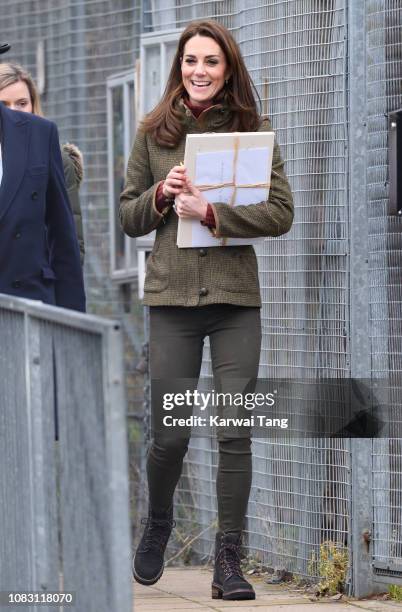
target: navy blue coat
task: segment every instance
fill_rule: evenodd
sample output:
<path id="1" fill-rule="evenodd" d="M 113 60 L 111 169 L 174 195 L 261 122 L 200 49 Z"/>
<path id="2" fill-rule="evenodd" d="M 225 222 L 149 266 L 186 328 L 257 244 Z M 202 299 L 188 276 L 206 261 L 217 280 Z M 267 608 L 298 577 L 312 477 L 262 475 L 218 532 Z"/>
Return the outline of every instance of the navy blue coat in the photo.
<path id="1" fill-rule="evenodd" d="M 0 117 L 3 133 L 1 146 L 2 154 L 3 176 L 0 188 L 0 292 L 26 298 L 41 300 L 46 303 L 81 311 L 85 311 L 85 297 L 78 242 L 65 185 L 57 128 L 53 123 L 32 114 L 9 110 L 0 102 Z"/>

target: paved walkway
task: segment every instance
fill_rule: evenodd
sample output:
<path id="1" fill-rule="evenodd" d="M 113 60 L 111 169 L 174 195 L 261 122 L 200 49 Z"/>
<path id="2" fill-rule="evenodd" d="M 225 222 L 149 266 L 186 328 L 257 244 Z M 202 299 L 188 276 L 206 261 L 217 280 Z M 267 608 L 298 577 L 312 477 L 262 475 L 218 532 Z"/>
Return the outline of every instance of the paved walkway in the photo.
<path id="1" fill-rule="evenodd" d="M 233 612 L 237 611 L 244 612 L 276 612 L 359 612 L 359 610 L 369 610 L 379 612 L 395 612 L 402 609 L 402 603 L 387 601 L 338 601 L 314 602 L 309 600 L 308 595 L 291 589 L 283 585 L 279 586 L 268 585 L 260 578 L 251 578 L 258 598 L 252 602 L 247 601 L 227 602 L 211 599 L 210 586 L 212 575 L 211 570 L 202 568 L 168 568 L 159 582 L 151 587 L 144 587 L 135 583 L 135 601 L 134 608 L 135 612 L 193 612 L 198 611 Z"/>

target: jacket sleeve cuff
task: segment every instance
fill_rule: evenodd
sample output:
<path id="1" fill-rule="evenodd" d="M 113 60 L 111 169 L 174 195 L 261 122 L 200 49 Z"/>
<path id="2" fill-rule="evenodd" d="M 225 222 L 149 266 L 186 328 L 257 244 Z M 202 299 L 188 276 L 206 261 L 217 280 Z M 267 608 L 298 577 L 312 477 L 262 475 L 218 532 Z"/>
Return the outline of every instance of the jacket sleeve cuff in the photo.
<path id="1" fill-rule="evenodd" d="M 201 224 L 208 227 L 209 228 L 214 228 L 216 225 L 215 217 L 212 208 L 210 204 L 208 203 L 206 215 L 204 220 L 201 220 Z"/>
<path id="2" fill-rule="evenodd" d="M 154 190 L 152 201 L 152 207 L 154 211 L 158 216 L 160 220 L 166 216 L 175 200 L 166 199 L 162 190 L 164 181 L 159 182 Z"/>
<path id="3" fill-rule="evenodd" d="M 214 237 L 219 237 L 219 219 L 216 208 L 213 204 L 209 203 L 208 205 L 206 217 L 205 221 L 200 223 L 207 226 L 209 230 Z M 209 219 L 211 222 L 210 224 Z M 207 222 L 208 219 L 208 224 Z"/>
<path id="4" fill-rule="evenodd" d="M 174 198 L 170 198 L 166 197 L 163 193 L 163 189 L 164 181 L 161 181 L 158 185 L 156 193 L 155 204 L 156 209 L 157 209 L 162 215 L 165 208 L 170 206 L 174 203 Z"/>

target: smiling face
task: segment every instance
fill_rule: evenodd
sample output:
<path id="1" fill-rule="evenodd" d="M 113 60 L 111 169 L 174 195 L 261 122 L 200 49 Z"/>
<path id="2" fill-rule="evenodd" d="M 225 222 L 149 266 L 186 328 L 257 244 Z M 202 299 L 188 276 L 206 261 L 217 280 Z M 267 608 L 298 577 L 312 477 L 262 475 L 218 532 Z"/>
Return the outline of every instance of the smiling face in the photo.
<path id="1" fill-rule="evenodd" d="M 188 94 L 191 103 L 200 106 L 209 104 L 212 100 L 224 86 L 225 80 L 228 76 L 228 68 L 225 56 L 219 44 L 213 39 L 207 36 L 201 36 L 197 34 L 187 41 L 184 47 L 181 68 L 183 84 Z"/>
<path id="2" fill-rule="evenodd" d="M 17 82 L 7 86 L 0 90 L 0 101 L 4 103 L 9 109 L 33 113 L 33 108 L 29 90 L 27 84 L 23 81 L 17 81 Z"/>

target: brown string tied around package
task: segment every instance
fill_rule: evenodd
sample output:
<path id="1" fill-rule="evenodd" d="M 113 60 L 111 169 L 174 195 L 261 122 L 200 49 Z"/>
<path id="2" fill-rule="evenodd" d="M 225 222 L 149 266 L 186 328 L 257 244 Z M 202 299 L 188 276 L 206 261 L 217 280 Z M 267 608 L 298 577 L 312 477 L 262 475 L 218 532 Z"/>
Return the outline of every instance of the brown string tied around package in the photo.
<path id="1" fill-rule="evenodd" d="M 241 184 L 236 183 L 236 175 L 239 146 L 239 137 L 235 135 L 234 142 L 234 151 L 233 164 L 232 181 L 228 182 L 212 184 L 203 184 L 199 185 L 195 184 L 195 187 L 201 191 L 205 191 L 227 187 L 233 187 L 233 191 L 230 200 L 228 204 L 233 207 L 236 201 L 237 189 L 242 188 L 270 188 L 270 182 Z M 227 238 L 221 238 L 221 246 L 226 246 Z"/>

